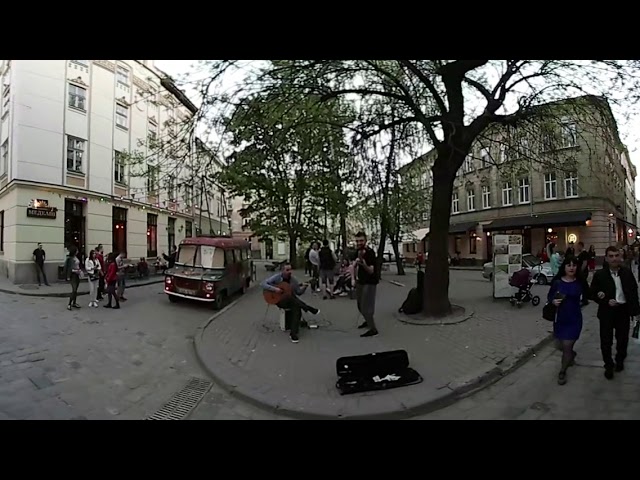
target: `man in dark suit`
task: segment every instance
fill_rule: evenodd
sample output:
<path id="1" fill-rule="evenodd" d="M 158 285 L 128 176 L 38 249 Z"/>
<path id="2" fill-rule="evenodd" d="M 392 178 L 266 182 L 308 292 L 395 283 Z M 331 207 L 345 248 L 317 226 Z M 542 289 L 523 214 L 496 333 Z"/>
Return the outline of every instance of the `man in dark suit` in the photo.
<path id="1" fill-rule="evenodd" d="M 605 256 L 606 262 L 601 270 L 595 272 L 590 289 L 592 299 L 599 304 L 597 314 L 600 324 L 600 332 L 601 348 L 605 370 L 605 377 L 611 380 L 614 376 L 614 365 L 616 373 L 624 370 L 624 361 L 627 355 L 627 351 L 630 327 L 630 317 L 640 315 L 640 307 L 638 295 L 638 284 L 631 270 L 622 265 L 623 260 L 621 250 L 613 245 L 606 249 Z M 616 347 L 615 366 L 612 356 L 612 347 L 615 334 Z"/>

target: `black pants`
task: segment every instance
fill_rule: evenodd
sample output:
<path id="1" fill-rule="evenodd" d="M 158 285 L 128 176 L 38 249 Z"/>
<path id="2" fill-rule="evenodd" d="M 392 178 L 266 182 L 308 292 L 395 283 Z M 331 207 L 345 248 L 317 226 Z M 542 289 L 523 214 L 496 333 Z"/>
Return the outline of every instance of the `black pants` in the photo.
<path id="1" fill-rule="evenodd" d="M 107 305 L 112 307 L 112 298 L 116 299 L 115 300 L 115 306 L 118 307 L 120 306 L 119 302 L 119 298 L 117 292 L 116 293 L 117 285 L 115 281 L 107 286 L 108 301 Z"/>
<path id="2" fill-rule="evenodd" d="M 281 301 L 277 304 L 278 308 L 285 310 L 285 326 L 289 326 L 291 335 L 297 335 L 299 331 L 300 323 L 302 316 L 302 311 L 316 313 L 317 309 L 311 307 L 295 296 L 291 296 Z"/>
<path id="3" fill-rule="evenodd" d="M 102 299 L 105 292 L 105 285 L 104 276 L 100 276 L 99 278 L 98 289 L 97 299 Z"/>
<path id="4" fill-rule="evenodd" d="M 602 357 L 606 368 L 613 368 L 614 364 L 612 356 L 612 348 L 614 336 L 616 340 L 616 350 L 615 363 L 623 363 L 627 356 L 627 352 L 630 330 L 630 318 L 626 306 L 620 306 L 611 308 L 611 314 L 606 318 L 599 319 L 600 325 L 600 337 Z"/>
<path id="5" fill-rule="evenodd" d="M 77 304 L 77 299 L 78 289 L 80 282 L 80 278 L 78 274 L 72 273 L 70 277 L 70 284 L 72 289 L 69 301 L 69 305 L 73 305 Z"/>
<path id="6" fill-rule="evenodd" d="M 44 263 L 37 263 L 36 261 L 36 271 L 38 283 L 40 286 L 43 282 L 46 285 L 48 285 L 48 281 L 44 269 Z"/>

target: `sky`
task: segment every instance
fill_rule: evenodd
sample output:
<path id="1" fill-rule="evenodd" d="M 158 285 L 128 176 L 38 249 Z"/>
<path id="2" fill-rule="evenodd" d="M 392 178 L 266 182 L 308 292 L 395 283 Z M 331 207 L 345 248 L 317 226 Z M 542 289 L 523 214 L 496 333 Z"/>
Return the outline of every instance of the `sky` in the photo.
<path id="1" fill-rule="evenodd" d="M 640 118 L 637 117 L 627 122 L 622 122 L 618 119 L 618 125 L 622 140 L 628 148 L 631 160 L 638 170 L 639 174 L 636 180 L 636 198 L 640 197 Z M 187 74 L 193 71 L 194 66 L 199 60 L 155 60 L 155 65 L 161 70 L 172 76 L 177 80 L 181 79 L 183 75 Z M 188 88 L 184 88 L 186 94 L 191 97 L 195 96 L 195 92 Z"/>

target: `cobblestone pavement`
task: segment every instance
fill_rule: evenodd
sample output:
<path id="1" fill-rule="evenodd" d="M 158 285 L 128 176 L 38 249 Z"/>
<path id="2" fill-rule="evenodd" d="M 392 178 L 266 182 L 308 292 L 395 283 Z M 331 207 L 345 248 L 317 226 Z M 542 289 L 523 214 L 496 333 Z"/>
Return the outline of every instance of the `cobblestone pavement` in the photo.
<path id="1" fill-rule="evenodd" d="M 92 309 L 85 306 L 87 297 L 80 297 L 82 309 L 70 312 L 65 309 L 67 299 L 27 297 L 0 293 L 0 419 L 140 419 L 157 410 L 186 384 L 190 376 L 205 378 L 193 354 L 192 338 L 198 327 L 213 313 L 206 306 L 186 304 L 170 304 L 162 292 L 162 285 L 151 285 L 128 290 L 128 299 L 120 310 Z M 217 400 L 228 398 L 214 385 L 208 398 Z M 220 418 L 228 418 L 227 411 L 220 408 Z M 217 414 L 209 410 L 209 418 L 217 418 Z"/>

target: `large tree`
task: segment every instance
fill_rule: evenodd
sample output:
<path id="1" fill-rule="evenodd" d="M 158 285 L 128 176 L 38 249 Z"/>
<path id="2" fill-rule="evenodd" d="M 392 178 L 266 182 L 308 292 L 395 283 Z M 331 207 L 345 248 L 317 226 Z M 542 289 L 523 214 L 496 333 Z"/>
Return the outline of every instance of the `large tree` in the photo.
<path id="1" fill-rule="evenodd" d="M 542 104 L 590 93 L 615 104 L 620 98 L 635 99 L 638 93 L 638 64 L 634 61 L 494 60 L 338 60 L 334 61 L 296 60 L 273 62 L 270 67 L 281 77 L 286 76 L 291 86 L 309 94 L 318 94 L 323 102 L 340 98 L 351 102 L 357 113 L 356 118 L 349 126 L 355 133 L 356 140 L 385 134 L 394 127 L 403 125 L 412 130 L 415 141 L 430 144 L 437 153 L 432 166 L 433 184 L 431 205 L 429 253 L 426 267 L 424 312 L 428 315 L 445 316 L 452 310 L 449 300 L 448 237 L 452 192 L 456 174 L 474 145 L 487 132 L 497 126 L 515 126 L 536 120 L 536 125 L 559 122 L 560 116 L 547 117 L 552 110 L 538 108 Z M 243 87 L 267 91 L 273 88 L 273 76 L 264 72 L 245 81 Z M 211 63 L 213 79 L 229 68 L 229 61 Z M 582 102 L 572 102 L 563 109 L 582 109 L 576 115 L 585 115 Z M 599 113 L 592 118 L 605 118 L 601 108 Z"/>

